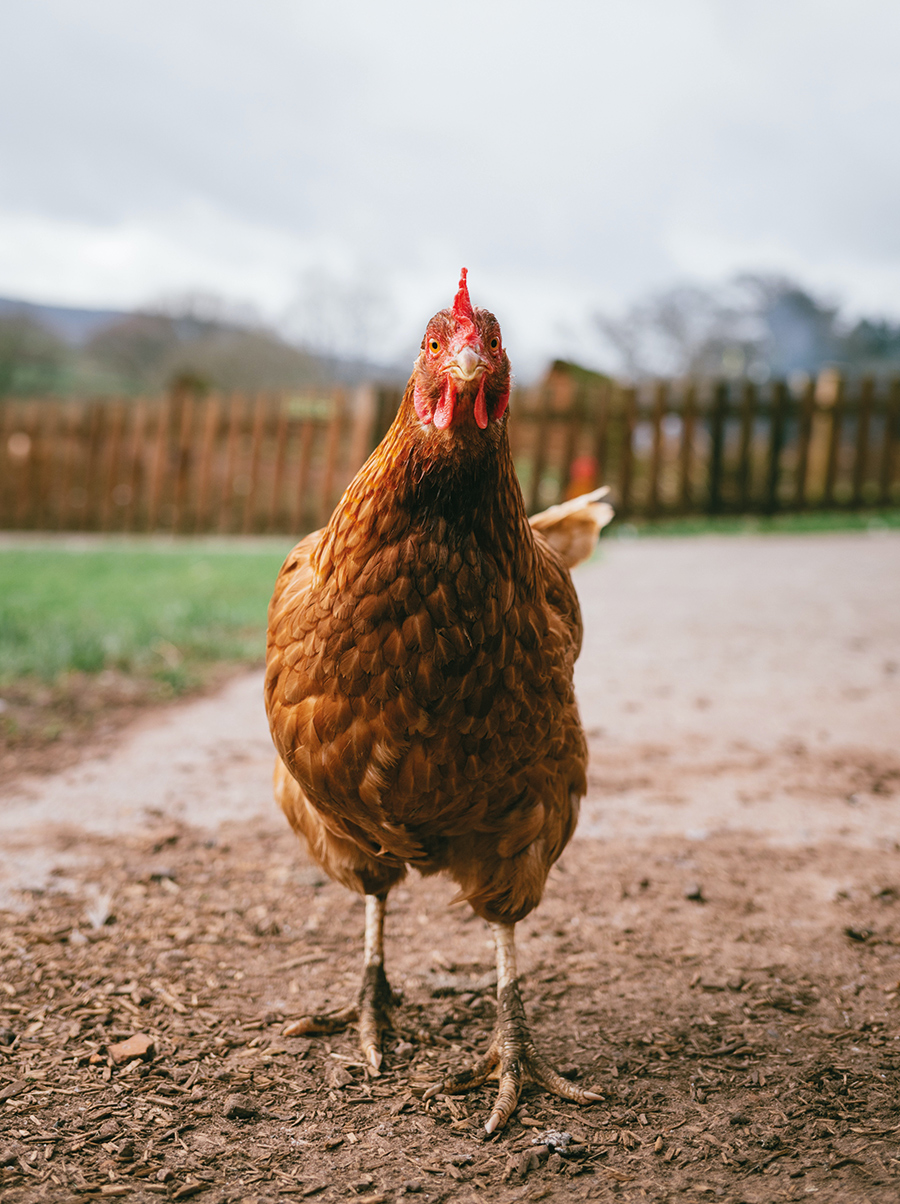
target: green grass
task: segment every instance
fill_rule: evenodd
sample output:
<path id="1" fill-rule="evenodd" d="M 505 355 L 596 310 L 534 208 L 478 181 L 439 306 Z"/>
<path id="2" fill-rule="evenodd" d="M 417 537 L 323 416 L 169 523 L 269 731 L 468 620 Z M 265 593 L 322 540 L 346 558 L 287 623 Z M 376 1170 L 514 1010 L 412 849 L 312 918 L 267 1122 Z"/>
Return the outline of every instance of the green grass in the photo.
<path id="1" fill-rule="evenodd" d="M 763 534 L 767 533 L 800 534 L 853 531 L 900 530 L 900 507 L 880 510 L 840 511 L 815 511 L 778 514 L 770 516 L 720 516 L 716 517 L 690 516 L 658 520 L 615 521 L 610 530 L 612 537 L 627 538 L 646 536 L 691 536 L 709 534 Z"/>
<path id="2" fill-rule="evenodd" d="M 259 663 L 264 653 L 266 609 L 276 574 L 289 545 L 286 540 L 282 547 L 216 550 L 186 544 L 160 548 L 134 542 L 105 547 L 96 544 L 82 551 L 51 544 L 0 549 L 0 685 L 28 679 L 52 683 L 71 673 L 96 674 L 107 668 L 157 683 L 178 694 L 203 682 L 204 668 L 218 662 Z"/>
<path id="3" fill-rule="evenodd" d="M 95 675 L 107 668 L 160 685 L 170 693 L 181 693 L 201 683 L 209 667 L 222 662 L 241 664 L 259 663 L 264 651 L 266 608 L 276 574 L 290 541 L 204 543 L 191 541 L 159 543 L 136 539 L 69 544 L 51 540 L 0 548 L 0 686 L 25 679 L 53 683 L 72 673 Z M 615 522 L 610 533 L 621 538 L 649 535 L 688 536 L 707 534 L 799 533 L 900 528 L 900 509 L 889 510 L 813 512 L 762 517 L 676 518 L 655 522 Z"/>

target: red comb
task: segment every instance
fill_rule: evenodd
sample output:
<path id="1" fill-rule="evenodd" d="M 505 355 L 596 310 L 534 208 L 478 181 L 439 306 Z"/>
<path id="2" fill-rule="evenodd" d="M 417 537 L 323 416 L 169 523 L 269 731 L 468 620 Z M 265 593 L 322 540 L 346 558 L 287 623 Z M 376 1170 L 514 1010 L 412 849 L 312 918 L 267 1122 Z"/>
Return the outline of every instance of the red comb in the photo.
<path id="1" fill-rule="evenodd" d="M 474 321 L 474 313 L 469 296 L 466 279 L 467 275 L 467 268 L 462 267 L 458 290 L 453 303 L 453 313 L 456 318 L 472 322 Z"/>

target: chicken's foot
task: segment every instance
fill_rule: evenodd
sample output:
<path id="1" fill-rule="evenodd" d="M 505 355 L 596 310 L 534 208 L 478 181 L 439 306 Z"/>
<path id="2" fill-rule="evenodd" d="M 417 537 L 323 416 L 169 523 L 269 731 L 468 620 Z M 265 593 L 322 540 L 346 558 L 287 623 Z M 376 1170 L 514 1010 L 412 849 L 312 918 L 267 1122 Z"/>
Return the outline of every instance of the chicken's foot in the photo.
<path id="1" fill-rule="evenodd" d="M 357 1021 L 360 1046 L 371 1073 L 378 1075 L 382 1061 L 381 1035 L 391 1024 L 389 1011 L 395 1000 L 384 970 L 384 922 L 387 896 L 366 895 L 365 945 L 363 977 L 358 1003 L 332 1012 L 300 1018 L 284 1030 L 287 1036 L 328 1034 L 340 1031 Z"/>
<path id="2" fill-rule="evenodd" d="M 489 1048 L 473 1067 L 433 1085 L 425 1093 L 425 1099 L 444 1091 L 449 1094 L 463 1092 L 481 1085 L 489 1078 L 499 1078 L 498 1094 L 485 1128 L 489 1135 L 506 1124 L 517 1104 L 522 1085 L 532 1082 L 555 1094 L 580 1104 L 586 1104 L 600 1100 L 602 1096 L 575 1086 L 556 1072 L 537 1052 L 528 1027 L 517 978 L 514 924 L 492 924 L 497 952 L 498 986 L 498 1016 Z"/>

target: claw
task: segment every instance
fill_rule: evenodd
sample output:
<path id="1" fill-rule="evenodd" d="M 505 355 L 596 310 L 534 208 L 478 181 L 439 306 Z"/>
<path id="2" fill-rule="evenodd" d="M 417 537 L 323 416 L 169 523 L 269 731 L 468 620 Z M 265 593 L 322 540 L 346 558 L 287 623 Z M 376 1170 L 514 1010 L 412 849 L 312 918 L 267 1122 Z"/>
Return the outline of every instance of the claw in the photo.
<path id="1" fill-rule="evenodd" d="M 489 1136 L 506 1125 L 516 1107 L 522 1087 L 527 1081 L 571 1101 L 582 1105 L 599 1101 L 604 1097 L 576 1086 L 561 1076 L 537 1054 L 528 1028 L 517 984 L 513 981 L 500 992 L 497 1024 L 487 1053 L 470 1069 L 448 1078 L 428 1091 L 435 1095 L 439 1089 L 449 1094 L 468 1090 L 481 1085 L 490 1077 L 499 1077 L 499 1088 L 485 1130 Z"/>
<path id="2" fill-rule="evenodd" d="M 358 1019 L 359 1013 L 358 1008 L 354 1005 L 333 1012 L 317 1015 L 301 1017 L 287 1026 L 283 1031 L 284 1036 L 319 1035 L 331 1034 L 339 1032 Z"/>
<path id="3" fill-rule="evenodd" d="M 380 1069 L 383 1059 L 382 1053 L 373 1045 L 367 1045 L 363 1051 L 365 1059 L 368 1065 L 371 1074 L 376 1077 L 380 1075 Z"/>
<path id="4" fill-rule="evenodd" d="M 422 1096 L 423 1100 L 427 1100 L 433 1098 L 444 1090 L 444 1081 L 442 1080 L 433 1084 L 426 1089 Z"/>

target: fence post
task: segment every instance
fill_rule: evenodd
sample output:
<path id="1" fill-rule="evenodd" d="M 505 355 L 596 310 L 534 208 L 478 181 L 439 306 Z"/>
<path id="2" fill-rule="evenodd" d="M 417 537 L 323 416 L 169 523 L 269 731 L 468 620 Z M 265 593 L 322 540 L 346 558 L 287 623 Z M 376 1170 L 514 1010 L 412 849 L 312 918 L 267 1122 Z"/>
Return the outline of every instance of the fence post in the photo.
<path id="1" fill-rule="evenodd" d="M 126 499 L 123 517 L 123 530 L 133 530 L 136 516 L 139 512 L 139 497 L 146 475 L 144 467 L 145 457 L 145 432 L 148 408 L 146 399 L 141 397 L 132 403 L 133 409 L 132 433 L 127 465 Z"/>
<path id="2" fill-rule="evenodd" d="M 804 387 L 802 396 L 798 434 L 798 448 L 795 475 L 795 484 L 793 505 L 795 509 L 804 509 L 806 505 L 806 495 L 810 445 L 812 433 L 816 383 L 814 378 L 810 376 Z"/>
<path id="3" fill-rule="evenodd" d="M 690 511 L 693 491 L 691 477 L 692 473 L 694 445 L 697 411 L 697 388 L 695 382 L 689 381 L 685 388 L 682 410 L 682 434 L 680 453 L 680 504 L 682 512 L 686 513 Z"/>
<path id="4" fill-rule="evenodd" d="M 536 443 L 534 455 L 532 462 L 532 479 L 530 484 L 529 513 L 534 514 L 541 508 L 540 488 L 546 463 L 547 441 L 547 429 L 551 399 L 550 391 L 544 387 L 539 394 L 539 406 L 536 427 Z"/>
<path id="5" fill-rule="evenodd" d="M 288 409 L 285 399 L 281 394 L 275 397 L 276 414 L 275 441 L 275 460 L 273 468 L 269 510 L 266 530 L 271 533 L 278 529 L 280 510 L 279 504 L 282 496 L 286 462 L 288 435 Z"/>
<path id="6" fill-rule="evenodd" d="M 385 386 L 379 386 L 375 391 L 375 416 L 372 427 L 370 452 L 381 442 L 387 432 L 399 407 L 402 397 L 397 389 Z"/>
<path id="7" fill-rule="evenodd" d="M 556 502 L 561 503 L 566 499 L 571 479 L 571 473 L 585 410 L 585 397 L 586 385 L 580 384 L 576 388 L 570 409 L 567 416 L 568 426 L 563 451 L 562 471 L 560 473 L 560 484 Z"/>
<path id="8" fill-rule="evenodd" d="M 313 419 L 307 416 L 301 420 L 299 437 L 300 441 L 298 465 L 295 490 L 295 502 L 292 520 L 293 531 L 298 532 L 306 529 L 310 508 L 307 495 L 310 473 L 314 427 Z"/>
<path id="9" fill-rule="evenodd" d="M 233 394 L 229 402 L 229 413 L 224 465 L 219 500 L 218 530 L 224 534 L 232 529 L 235 491 L 234 487 L 242 418 L 244 409 L 244 400 L 241 394 Z"/>
<path id="10" fill-rule="evenodd" d="M 784 381 L 775 381 L 772 388 L 770 415 L 770 439 L 765 501 L 765 512 L 772 515 L 779 507 L 780 462 L 784 438 L 785 417 L 789 398 L 787 386 Z"/>
<path id="11" fill-rule="evenodd" d="M 54 484 L 58 471 L 56 460 L 59 445 L 57 433 L 61 426 L 61 404 L 55 399 L 48 399 L 44 404 L 40 430 L 40 452 L 39 499 L 36 515 L 38 529 L 53 529 L 51 500 Z"/>
<path id="12" fill-rule="evenodd" d="M 365 462 L 371 449 L 378 444 L 373 444 L 374 425 L 377 415 L 377 400 L 373 389 L 367 385 L 357 387 L 355 397 L 354 414 L 348 460 L 348 467 L 351 477 L 355 475 Z"/>
<path id="13" fill-rule="evenodd" d="M 720 381 L 715 386 L 710 418 L 710 434 L 711 444 L 708 483 L 708 512 L 713 515 L 720 513 L 722 506 L 721 488 L 722 482 L 725 419 L 728 403 L 728 385 Z"/>
<path id="14" fill-rule="evenodd" d="M 605 381 L 596 392 L 593 410 L 595 416 L 594 449 L 594 456 L 597 467 L 597 485 L 601 486 L 606 482 L 607 476 L 609 417 L 610 413 L 612 384 Z"/>
<path id="15" fill-rule="evenodd" d="M 630 514 L 633 479 L 633 448 L 634 432 L 636 421 L 637 391 L 635 386 L 631 385 L 622 389 L 621 427 L 620 498 L 618 510 L 622 518 Z"/>
<path id="16" fill-rule="evenodd" d="M 257 393 L 254 403 L 248 481 L 248 486 L 244 501 L 241 530 L 244 535 L 252 532 L 255 514 L 261 450 L 268 410 L 268 398 L 264 393 Z"/>
<path id="17" fill-rule="evenodd" d="M 654 387 L 654 400 L 652 416 L 652 445 L 648 499 L 648 510 L 650 517 L 657 517 L 659 510 L 659 493 L 662 462 L 662 423 L 668 400 L 668 388 L 666 382 L 659 380 Z"/>
<path id="18" fill-rule="evenodd" d="M 738 504 L 741 511 L 746 510 L 752 494 L 753 478 L 753 438 L 757 404 L 757 387 L 752 381 L 747 380 L 743 383 L 741 406 L 741 421 L 738 472 Z"/>
<path id="19" fill-rule="evenodd" d="M 852 507 L 859 507 L 863 501 L 863 493 L 868 457 L 870 423 L 874 397 L 874 379 L 868 375 L 861 382 L 857 414 L 857 435 L 853 471 L 852 494 Z"/>
<path id="20" fill-rule="evenodd" d="M 113 494 L 116 487 L 119 468 L 120 453 L 125 414 L 123 400 L 119 398 L 110 400 L 106 404 L 111 411 L 111 420 L 108 425 L 107 445 L 104 450 L 105 470 L 103 474 L 103 485 L 99 509 L 99 526 L 101 531 L 110 531 L 113 512 Z"/>
<path id="21" fill-rule="evenodd" d="M 194 421 L 194 404 L 197 397 L 197 389 L 188 384 L 178 384 L 173 390 L 172 402 L 173 434 L 175 440 L 173 448 L 174 456 L 174 484 L 172 502 L 172 533 L 185 529 L 185 506 L 191 465 L 194 458 L 194 448 L 192 436 Z"/>
<path id="22" fill-rule="evenodd" d="M 198 476 L 194 520 L 194 530 L 197 534 L 207 529 L 210 522 L 209 506 L 215 446 L 220 424 L 221 403 L 218 394 L 212 394 L 207 398 L 203 418 L 201 444 L 198 462 Z"/>
<path id="23" fill-rule="evenodd" d="M 160 402 L 157 411 L 157 426 L 150 471 L 147 513 L 147 529 L 150 533 L 156 529 L 161 503 L 162 484 L 167 466 L 168 452 L 168 432 L 170 403 L 167 397 Z"/>
<path id="24" fill-rule="evenodd" d="M 900 437 L 898 429 L 900 425 L 900 376 L 891 381 L 885 407 L 883 442 L 879 478 L 879 503 L 884 506 L 891 504 L 891 498 L 895 466 L 895 443 Z"/>
<path id="25" fill-rule="evenodd" d="M 825 508 L 834 504 L 834 492 L 839 463 L 840 444 L 845 401 L 845 383 L 842 376 L 838 376 L 835 381 L 834 401 L 831 408 L 831 424 L 829 438 L 825 479 L 822 503 Z"/>
<path id="26" fill-rule="evenodd" d="M 344 411 L 344 395 L 342 389 L 334 393 L 332 414 L 327 429 L 325 456 L 318 508 L 318 526 L 325 526 L 337 501 L 333 497 L 340 434 L 343 423 Z"/>

